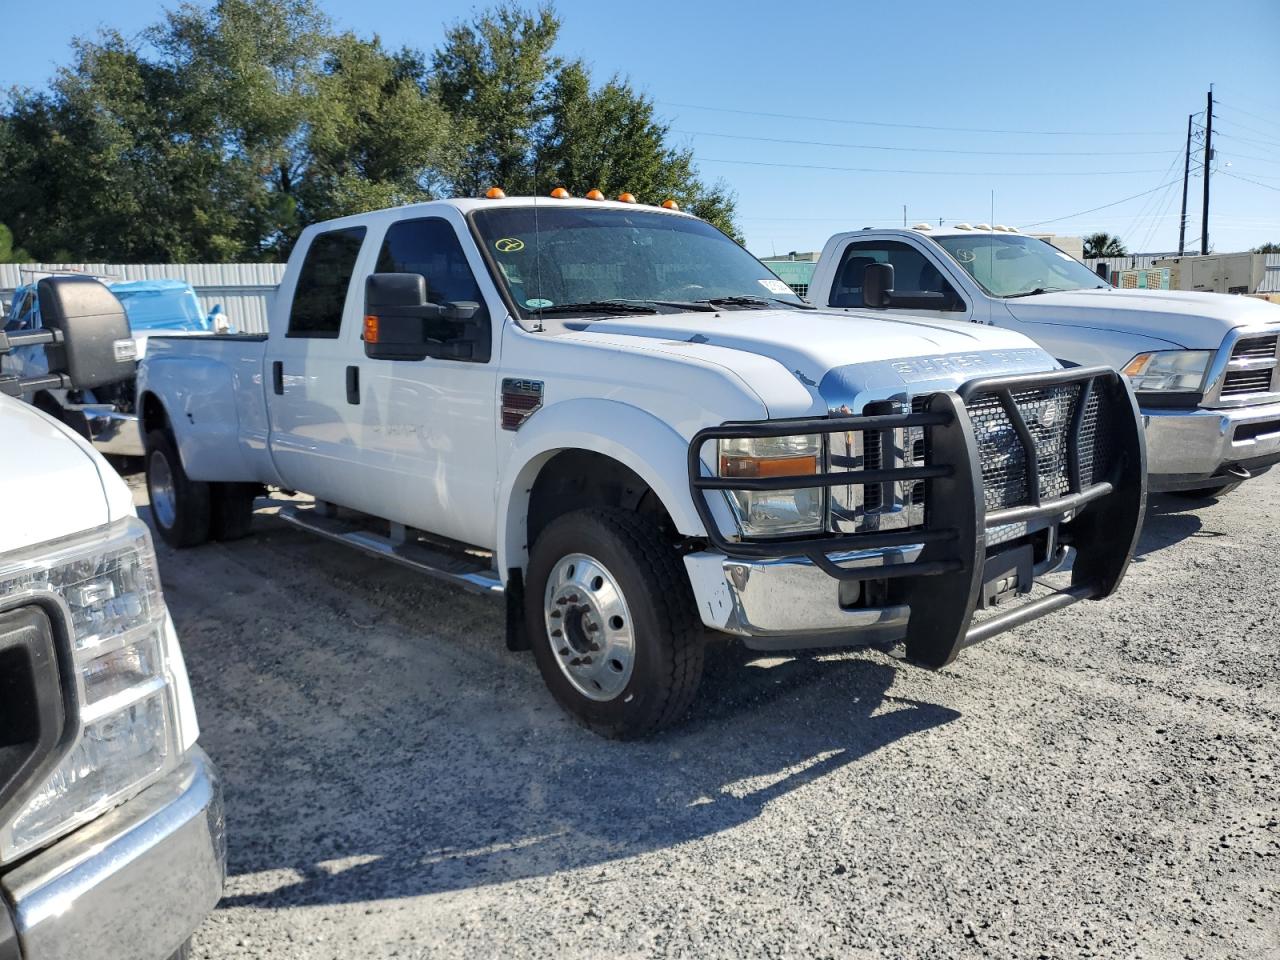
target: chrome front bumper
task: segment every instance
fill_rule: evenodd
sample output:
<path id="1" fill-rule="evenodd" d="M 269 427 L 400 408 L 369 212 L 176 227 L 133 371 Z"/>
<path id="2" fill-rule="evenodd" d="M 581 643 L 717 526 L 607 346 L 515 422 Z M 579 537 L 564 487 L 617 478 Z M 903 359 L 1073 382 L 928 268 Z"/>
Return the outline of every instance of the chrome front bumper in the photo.
<path id="1" fill-rule="evenodd" d="M 202 751 L 195 747 L 176 772 L 0 877 L 0 910 L 10 909 L 22 960 L 160 960 L 171 956 L 187 939 L 220 898 L 225 871 L 225 836 L 221 789 L 215 768 Z"/>
<path id="2" fill-rule="evenodd" d="M 1280 402 L 1248 407 L 1185 410 L 1143 409 L 1142 414 L 1147 436 L 1149 489 L 1155 492 L 1197 488 L 1221 476 L 1226 483 L 1235 478 L 1225 472 L 1234 465 L 1248 469 L 1264 468 L 1280 461 Z"/>
<path id="3" fill-rule="evenodd" d="M 841 605 L 841 583 L 806 558 L 739 560 L 714 551 L 701 551 L 684 558 L 703 624 L 712 629 L 746 638 L 747 645 L 759 649 L 833 645 L 861 642 L 892 642 L 905 636 L 910 610 L 904 605 L 848 608 Z M 915 546 L 849 552 L 831 555 L 832 560 L 847 568 L 914 562 L 923 548 Z"/>

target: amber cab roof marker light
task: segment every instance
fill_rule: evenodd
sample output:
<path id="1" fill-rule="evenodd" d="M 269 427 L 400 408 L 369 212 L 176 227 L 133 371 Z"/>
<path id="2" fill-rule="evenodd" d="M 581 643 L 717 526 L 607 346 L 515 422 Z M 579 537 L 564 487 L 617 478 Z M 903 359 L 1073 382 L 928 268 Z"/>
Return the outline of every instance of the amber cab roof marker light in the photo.
<path id="1" fill-rule="evenodd" d="M 485 196 L 488 199 L 505 199 L 507 194 L 499 187 L 493 186 L 486 191 Z"/>
<path id="2" fill-rule="evenodd" d="M 564 199 L 572 197 L 568 190 L 562 187 L 557 187 L 551 191 L 550 196 L 556 199 Z"/>
<path id="3" fill-rule="evenodd" d="M 634 195 L 628 192 L 624 192 L 619 195 L 617 199 L 619 202 L 635 204 L 637 201 Z"/>
<path id="4" fill-rule="evenodd" d="M 586 199 L 598 201 L 605 199 L 604 194 L 598 189 L 592 189 L 585 194 Z"/>
<path id="5" fill-rule="evenodd" d="M 678 211 L 680 208 L 677 202 L 673 199 L 668 198 L 662 202 L 661 206 L 666 209 Z"/>

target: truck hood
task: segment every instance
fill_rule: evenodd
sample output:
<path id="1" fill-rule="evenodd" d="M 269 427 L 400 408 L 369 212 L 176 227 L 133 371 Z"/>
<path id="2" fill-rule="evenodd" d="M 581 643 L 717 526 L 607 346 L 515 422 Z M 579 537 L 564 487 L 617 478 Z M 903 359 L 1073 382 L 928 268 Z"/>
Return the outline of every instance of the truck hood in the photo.
<path id="1" fill-rule="evenodd" d="M 1005 304 L 1016 319 L 1023 322 L 1069 325 L 1155 338 L 1193 349 L 1217 349 L 1229 331 L 1237 327 L 1280 323 L 1280 308 L 1263 301 L 1241 296 L 1183 291 L 1124 290 L 1106 288 L 1055 292 L 1007 300 Z"/>
<path id="2" fill-rule="evenodd" d="M 0 471 L 0 564 L 9 552 L 102 526 L 129 507 L 128 492 L 121 480 L 89 446 L 32 406 L 12 398 L 0 397 L 0 450 L 22 453 L 10 467 Z M 114 482 L 109 491 L 106 485 L 108 481 Z"/>
<path id="3" fill-rule="evenodd" d="M 728 310 L 717 313 L 689 313 L 608 319 L 571 325 L 585 332 L 643 338 L 670 344 L 706 344 L 750 353 L 774 359 L 803 382 L 816 385 L 832 369 L 854 364 L 986 351 L 1039 349 L 1022 334 L 967 322 L 792 310 Z M 1054 365 L 1050 359 L 1040 369 L 1050 369 Z"/>

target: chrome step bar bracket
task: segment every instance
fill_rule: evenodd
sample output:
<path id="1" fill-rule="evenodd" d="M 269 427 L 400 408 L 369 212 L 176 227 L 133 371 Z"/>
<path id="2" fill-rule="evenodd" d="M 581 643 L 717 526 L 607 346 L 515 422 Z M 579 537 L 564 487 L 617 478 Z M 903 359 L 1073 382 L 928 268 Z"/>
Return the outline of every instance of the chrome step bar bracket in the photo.
<path id="1" fill-rule="evenodd" d="M 410 540 L 400 542 L 323 513 L 315 508 L 286 505 L 278 511 L 279 518 L 296 527 L 359 550 L 369 555 L 394 562 L 425 575 L 468 591 L 498 599 L 504 595 L 505 589 L 497 571 L 456 555 Z"/>

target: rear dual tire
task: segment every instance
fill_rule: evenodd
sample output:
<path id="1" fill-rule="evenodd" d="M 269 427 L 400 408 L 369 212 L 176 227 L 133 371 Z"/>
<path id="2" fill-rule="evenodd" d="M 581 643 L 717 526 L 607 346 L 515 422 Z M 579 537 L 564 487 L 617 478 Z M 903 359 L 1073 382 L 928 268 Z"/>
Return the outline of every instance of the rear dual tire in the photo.
<path id="1" fill-rule="evenodd" d="M 655 521 L 633 512 L 614 508 L 576 510 L 552 521 L 533 544 L 525 588 L 525 626 L 542 678 L 559 704 L 576 720 L 599 735 L 613 739 L 634 739 L 651 735 L 685 716 L 695 694 L 703 667 L 702 627 L 685 570 L 675 549 L 661 535 Z"/>
<path id="2" fill-rule="evenodd" d="M 146 437 L 145 473 L 152 518 L 157 531 L 165 542 L 176 549 L 200 545 L 211 539 L 226 541 L 245 537 L 250 531 L 257 484 L 213 483 L 193 480 L 187 476 L 172 436 L 167 430 L 151 430 Z"/>

